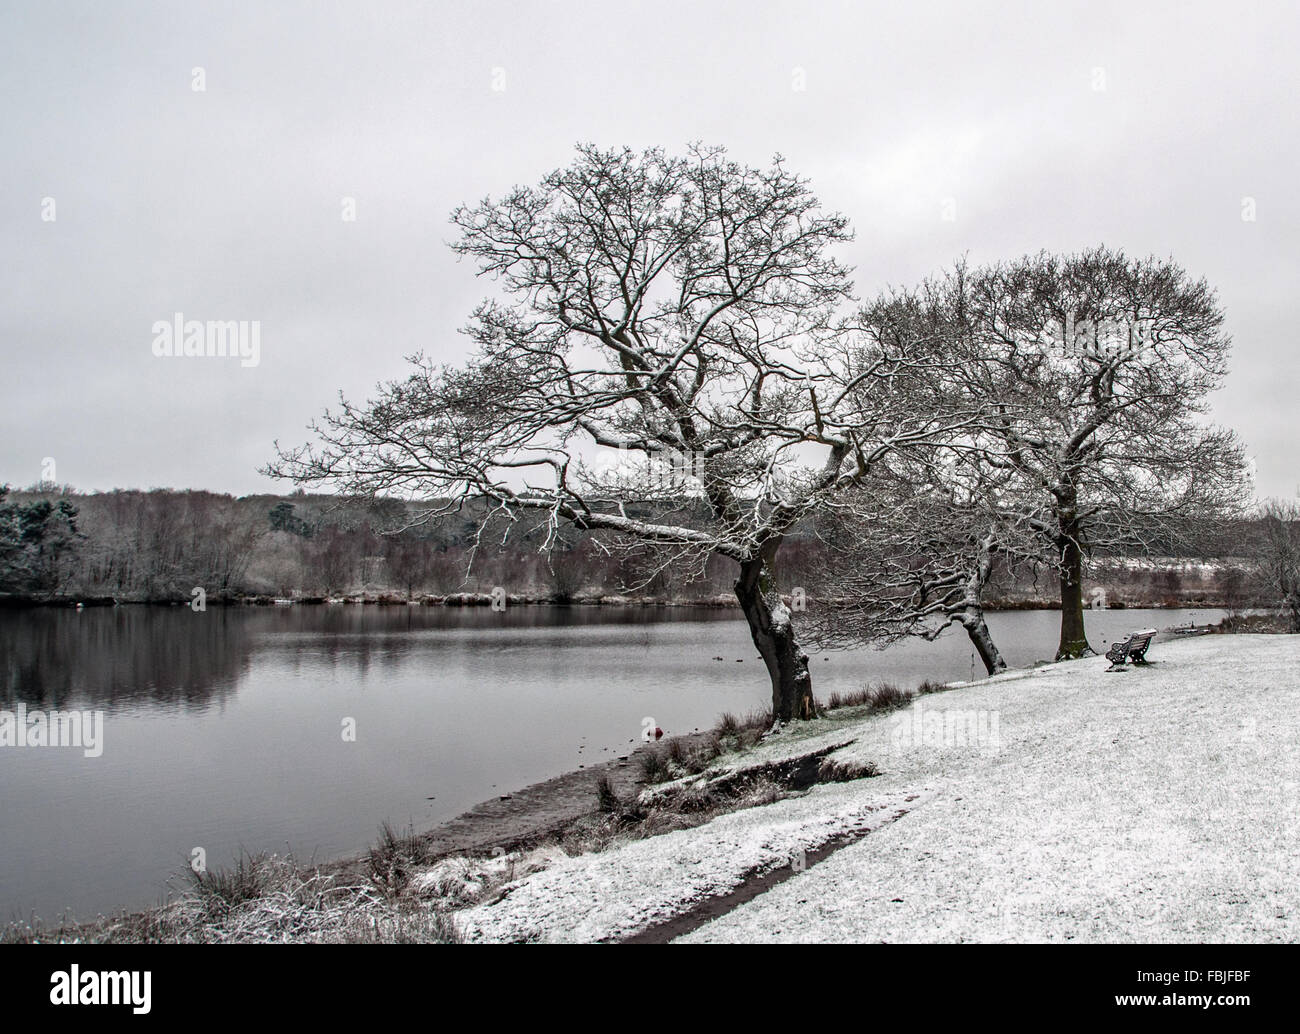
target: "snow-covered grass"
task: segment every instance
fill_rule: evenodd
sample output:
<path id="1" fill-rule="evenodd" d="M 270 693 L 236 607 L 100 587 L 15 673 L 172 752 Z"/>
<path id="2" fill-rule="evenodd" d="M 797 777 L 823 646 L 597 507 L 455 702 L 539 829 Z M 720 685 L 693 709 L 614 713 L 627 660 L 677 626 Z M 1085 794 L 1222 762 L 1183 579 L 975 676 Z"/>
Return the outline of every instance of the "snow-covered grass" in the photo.
<path id="1" fill-rule="evenodd" d="M 13 922 L 0 930 L 0 943 L 446 943 L 458 941 L 458 935 L 439 906 L 430 906 L 414 895 L 394 897 L 374 882 L 301 866 L 290 856 L 260 855 L 242 858 L 236 869 L 194 879 L 192 891 L 174 902 L 146 911 L 101 918 L 88 923 Z"/>
<path id="2" fill-rule="evenodd" d="M 757 875 L 790 869 L 790 877 L 682 937 L 689 941 L 844 940 L 879 941 L 1293 941 L 1300 938 L 1300 756 L 1293 747 L 1300 733 L 1300 639 L 1274 636 L 1215 636 L 1153 644 L 1150 667 L 1108 673 L 1102 657 L 1056 664 L 973 682 L 888 715 L 844 711 L 771 737 L 745 756 L 727 756 L 715 767 L 734 771 L 853 741 L 830 754 L 830 761 L 879 767 L 880 777 L 816 786 L 805 794 L 595 854 L 566 858 L 506 887 L 502 897 L 453 917 L 466 940 L 608 940 L 621 938 L 691 912 L 702 901 L 729 893 Z M 865 835 L 803 870 L 797 859 L 838 838 L 866 830 Z"/>
<path id="3" fill-rule="evenodd" d="M 464 939 L 472 941 L 591 941 L 619 939 L 680 915 L 701 900 L 733 891 L 749 873 L 799 866 L 806 854 L 840 833 L 878 828 L 893 820 L 898 810 L 911 806 L 886 795 L 830 798 L 820 795 L 820 786 L 804 797 L 784 799 L 765 806 L 728 813 L 703 826 L 638 841 L 610 851 L 567 858 L 512 887 L 496 904 L 476 907 L 457 914 L 457 924 Z"/>

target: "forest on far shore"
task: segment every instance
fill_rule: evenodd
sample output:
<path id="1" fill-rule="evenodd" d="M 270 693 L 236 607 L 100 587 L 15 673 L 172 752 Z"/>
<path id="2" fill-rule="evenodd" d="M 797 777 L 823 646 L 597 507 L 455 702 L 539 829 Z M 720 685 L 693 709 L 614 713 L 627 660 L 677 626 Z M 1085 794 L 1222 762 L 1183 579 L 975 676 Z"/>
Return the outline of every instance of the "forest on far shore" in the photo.
<path id="1" fill-rule="evenodd" d="M 348 505 L 331 496 L 303 494 L 234 497 L 200 490 L 118 490 L 96 493 L 40 486 L 0 493 L 0 602 L 104 601 L 186 603 L 197 586 L 214 602 L 282 598 L 305 600 L 347 597 L 393 602 L 436 602 L 462 594 L 486 595 L 499 587 L 516 600 L 593 603 L 612 596 L 666 603 L 734 604 L 734 565 L 715 555 L 695 570 L 676 567 L 648 548 L 639 550 L 560 527 L 489 520 L 480 535 L 482 508 L 467 503 L 462 512 L 392 534 L 407 510 L 400 501 Z M 1086 569 L 1085 600 L 1095 607 L 1247 607 L 1266 600 L 1246 545 L 1254 538 L 1250 520 L 1178 537 L 1181 546 L 1153 541 L 1149 555 L 1091 556 Z M 1051 570 L 999 569 L 988 589 L 987 604 L 993 608 L 1056 606 L 1058 586 Z M 817 585 L 827 529 L 806 521 L 785 542 L 778 574 L 782 593 Z M 557 537 L 551 551 L 543 549 L 549 530 Z M 684 500 L 677 518 L 692 507 Z"/>

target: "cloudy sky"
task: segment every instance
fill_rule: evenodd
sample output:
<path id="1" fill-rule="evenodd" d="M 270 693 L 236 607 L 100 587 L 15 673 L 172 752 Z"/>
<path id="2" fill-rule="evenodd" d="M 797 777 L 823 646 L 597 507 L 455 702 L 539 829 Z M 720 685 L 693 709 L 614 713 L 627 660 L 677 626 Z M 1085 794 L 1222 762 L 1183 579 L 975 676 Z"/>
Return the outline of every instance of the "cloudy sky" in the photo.
<path id="1" fill-rule="evenodd" d="M 1295 334 L 1300 206 L 1296 105 L 1300 18 L 1292 4 L 1116 3 L 1112 4 L 719 2 L 595 3 L 167 3 L 0 1 L 0 483 L 32 484 L 53 458 L 57 480 L 85 489 L 168 486 L 244 493 L 277 487 L 255 473 L 278 439 L 291 444 L 339 390 L 362 398 L 417 350 L 452 361 L 466 349 L 457 331 L 485 287 L 448 250 L 450 208 L 537 178 L 568 160 L 574 142 L 677 149 L 693 139 L 722 144 L 753 165 L 780 152 L 858 232 L 850 254 L 860 295 L 919 279 L 966 253 L 976 262 L 1099 244 L 1172 258 L 1218 287 L 1235 341 L 1233 369 L 1214 414 L 1245 437 L 1265 496 L 1300 490 L 1294 426 L 1300 365 Z M 188 319 L 260 320 L 261 361 L 155 358 L 152 326 L 178 312 Z M 356 221 L 342 219 L 343 198 L 356 199 Z"/>

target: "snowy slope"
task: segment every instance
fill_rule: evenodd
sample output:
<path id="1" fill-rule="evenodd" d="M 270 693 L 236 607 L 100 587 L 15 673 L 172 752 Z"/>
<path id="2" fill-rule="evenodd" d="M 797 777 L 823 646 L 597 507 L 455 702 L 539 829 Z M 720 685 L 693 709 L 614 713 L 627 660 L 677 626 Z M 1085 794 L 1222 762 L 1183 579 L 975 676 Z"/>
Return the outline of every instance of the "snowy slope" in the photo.
<path id="1" fill-rule="evenodd" d="M 1300 639 L 1266 636 L 1210 636 L 1154 644 L 1151 667 L 1108 674 L 1100 657 L 1013 673 L 921 699 L 921 711 L 819 722 L 767 742 L 743 762 L 794 755 L 856 736 L 836 757 L 875 761 L 882 776 L 817 787 L 806 795 L 721 817 L 703 826 L 564 861 L 521 882 L 500 902 L 459 914 L 470 940 L 613 940 L 681 915 L 702 899 L 732 890 L 748 875 L 790 867 L 792 858 L 852 829 L 870 829 L 866 835 L 681 938 L 690 941 L 1170 940 L 1175 941 L 1300 940 L 1300 752 Z"/>

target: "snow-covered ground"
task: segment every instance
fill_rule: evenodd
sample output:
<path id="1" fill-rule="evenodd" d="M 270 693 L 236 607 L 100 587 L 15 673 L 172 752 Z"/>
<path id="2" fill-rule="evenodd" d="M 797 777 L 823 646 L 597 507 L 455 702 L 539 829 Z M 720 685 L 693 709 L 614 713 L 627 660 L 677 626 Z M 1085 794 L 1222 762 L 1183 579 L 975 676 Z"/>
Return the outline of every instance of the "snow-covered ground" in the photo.
<path id="1" fill-rule="evenodd" d="M 919 708 L 865 718 L 849 713 L 774 737 L 739 761 L 747 766 L 854 739 L 833 758 L 877 763 L 882 776 L 815 787 L 804 795 L 721 817 L 702 826 L 560 861 L 516 884 L 499 902 L 458 913 L 468 940 L 615 940 L 681 916 L 709 898 L 729 893 L 759 872 L 790 877 L 682 936 L 685 941 L 1297 941 L 1300 930 L 1300 638 L 1279 636 L 1208 636 L 1153 644 L 1150 667 L 1105 674 L 1106 660 L 1093 658 L 1007 674 L 920 699 Z M 855 830 L 866 834 L 806 868 L 801 854 Z"/>

